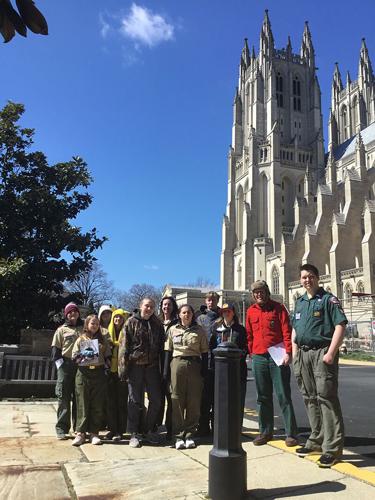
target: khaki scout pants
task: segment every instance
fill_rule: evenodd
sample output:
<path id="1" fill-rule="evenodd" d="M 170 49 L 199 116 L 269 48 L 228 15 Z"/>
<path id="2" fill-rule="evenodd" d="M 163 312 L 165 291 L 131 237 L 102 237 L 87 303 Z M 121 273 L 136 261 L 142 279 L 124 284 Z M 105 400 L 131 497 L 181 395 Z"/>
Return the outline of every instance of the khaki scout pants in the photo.
<path id="1" fill-rule="evenodd" d="M 77 366 L 73 361 L 67 358 L 64 358 L 64 362 L 57 371 L 57 381 L 55 391 L 56 396 L 58 400 L 57 415 L 56 432 L 59 437 L 70 432 L 71 425 L 74 431 L 76 430 L 76 410 L 75 387 L 75 381 Z"/>
<path id="2" fill-rule="evenodd" d="M 185 439 L 193 437 L 196 431 L 199 422 L 201 399 L 203 384 L 203 380 L 201 374 L 201 366 L 200 359 L 192 357 L 190 359 L 177 357 L 172 359 L 171 366 L 172 408 L 172 431 L 175 436 L 180 439 Z"/>
<path id="3" fill-rule="evenodd" d="M 306 443 L 306 447 L 339 457 L 342 453 L 344 441 L 344 426 L 340 403 L 338 397 L 338 353 L 332 365 L 328 365 L 323 362 L 323 356 L 328 351 L 328 347 L 319 349 L 306 351 L 299 349 L 293 362 L 293 366 L 298 385 L 303 397 L 307 412 L 311 428 L 311 433 L 309 438 Z"/>
<path id="4" fill-rule="evenodd" d="M 88 432 L 94 434 L 98 434 L 103 421 L 104 407 L 106 400 L 106 380 L 103 365 L 92 369 L 85 367 L 78 367 L 76 378 L 77 423 L 77 432 Z"/>

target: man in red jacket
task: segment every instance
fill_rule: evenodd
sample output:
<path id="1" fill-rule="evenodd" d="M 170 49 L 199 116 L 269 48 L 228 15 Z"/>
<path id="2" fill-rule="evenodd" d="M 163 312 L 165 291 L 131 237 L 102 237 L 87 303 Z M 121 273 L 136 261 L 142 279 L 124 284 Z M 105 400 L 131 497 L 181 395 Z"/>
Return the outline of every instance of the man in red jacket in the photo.
<path id="1" fill-rule="evenodd" d="M 273 438 L 274 420 L 273 397 L 273 387 L 276 393 L 283 416 L 286 434 L 285 444 L 289 447 L 299 445 L 296 436 L 298 431 L 291 398 L 290 379 L 290 369 L 289 365 L 292 359 L 291 334 L 288 312 L 284 306 L 270 299 L 270 293 L 267 283 L 261 279 L 252 284 L 251 289 L 255 303 L 248 308 L 246 320 L 249 353 L 252 358 L 252 365 L 257 391 L 257 401 L 259 413 L 259 436 L 254 440 L 253 445 L 264 445 Z M 278 345 L 280 354 L 270 354 L 269 348 Z M 273 357 L 279 362 L 277 364 Z"/>

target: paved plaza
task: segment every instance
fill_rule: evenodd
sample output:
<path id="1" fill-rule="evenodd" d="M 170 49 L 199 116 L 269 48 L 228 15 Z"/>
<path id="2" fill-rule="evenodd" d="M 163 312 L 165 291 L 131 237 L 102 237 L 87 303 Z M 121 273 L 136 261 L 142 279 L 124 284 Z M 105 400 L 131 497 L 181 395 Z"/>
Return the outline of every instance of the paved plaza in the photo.
<path id="1" fill-rule="evenodd" d="M 79 448 L 71 447 L 71 440 L 57 442 L 54 431 L 56 405 L 54 401 L 44 402 L 1 402 L 0 445 L 0 484 L 1 498 L 9 500 L 92 499 L 190 499 L 207 498 L 208 484 L 208 458 L 212 444 L 204 444 L 195 449 L 179 451 L 166 446 L 144 446 L 139 449 L 131 449 L 125 441 L 118 443 L 106 443 L 101 446 L 86 444 Z M 257 429 L 256 416 L 248 410 L 244 423 L 244 448 L 247 452 L 248 498 L 313 498 L 372 499 L 375 494 L 375 463 L 363 460 L 359 455 L 345 454 L 345 462 L 339 463 L 330 470 L 319 469 L 312 459 L 301 459 L 294 454 L 294 450 L 287 449 L 281 439 L 272 441 L 270 445 L 256 447 L 251 443 Z"/>

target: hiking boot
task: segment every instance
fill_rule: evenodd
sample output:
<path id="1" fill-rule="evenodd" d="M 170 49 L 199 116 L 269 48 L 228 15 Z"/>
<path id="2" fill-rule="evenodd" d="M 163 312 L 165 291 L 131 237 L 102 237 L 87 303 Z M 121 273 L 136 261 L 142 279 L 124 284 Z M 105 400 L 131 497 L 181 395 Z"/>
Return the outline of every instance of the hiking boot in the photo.
<path id="1" fill-rule="evenodd" d="M 181 439 L 177 439 L 175 444 L 175 448 L 178 450 L 185 449 L 185 442 Z"/>
<path id="2" fill-rule="evenodd" d="M 185 448 L 188 449 L 192 449 L 196 447 L 196 444 L 194 440 L 189 438 L 187 440 L 186 438 L 185 444 Z"/>
<path id="3" fill-rule="evenodd" d="M 304 457 L 310 455 L 316 454 L 320 454 L 321 452 L 322 451 L 312 449 L 307 447 L 300 447 L 295 450 L 297 455 L 301 457 Z"/>
<path id="4" fill-rule="evenodd" d="M 255 438 L 253 442 L 253 443 L 255 446 L 259 446 L 267 444 L 269 441 L 273 439 L 273 435 L 271 434 L 261 434 Z"/>
<path id="5" fill-rule="evenodd" d="M 129 446 L 133 448 L 140 448 L 141 446 L 141 442 L 139 438 L 136 434 L 132 434 L 129 442 Z"/>
<path id="6" fill-rule="evenodd" d="M 320 468 L 329 468 L 335 464 L 339 461 L 336 457 L 330 454 L 324 454 L 318 459 L 317 463 Z"/>
<path id="7" fill-rule="evenodd" d="M 85 433 L 77 433 L 77 434 L 72 443 L 72 446 L 80 446 L 84 444 L 86 440 L 86 436 Z"/>
<path id="8" fill-rule="evenodd" d="M 288 447 L 294 447 L 299 445 L 298 441 L 295 437 L 291 436 L 287 436 L 285 440 L 285 445 Z"/>
<path id="9" fill-rule="evenodd" d="M 90 438 L 91 444 L 96 445 L 101 445 L 102 443 L 102 442 L 98 435 L 94 434 L 92 434 Z"/>

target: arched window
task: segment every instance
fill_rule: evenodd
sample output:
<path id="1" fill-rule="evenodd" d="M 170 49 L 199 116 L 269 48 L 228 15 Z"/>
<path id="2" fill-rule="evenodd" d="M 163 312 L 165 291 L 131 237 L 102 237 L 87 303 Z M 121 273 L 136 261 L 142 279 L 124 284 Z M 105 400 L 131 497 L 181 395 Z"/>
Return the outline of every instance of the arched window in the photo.
<path id="1" fill-rule="evenodd" d="M 259 212 L 259 231 L 260 235 L 264 237 L 268 237 L 268 182 L 267 178 L 265 174 L 261 174 L 260 181 L 260 189 Z"/>
<path id="2" fill-rule="evenodd" d="M 348 303 L 352 301 L 352 297 L 353 289 L 350 283 L 347 283 L 344 288 L 344 299 L 345 303 Z"/>
<path id="3" fill-rule="evenodd" d="M 295 76 L 293 80 L 293 107 L 294 111 L 301 111 L 301 83 L 298 76 Z"/>
<path id="4" fill-rule="evenodd" d="M 282 213 L 284 216 L 282 220 L 283 225 L 288 226 L 294 226 L 294 204 L 295 198 L 293 185 L 291 181 L 288 177 L 284 177 L 282 181 Z"/>
<path id="5" fill-rule="evenodd" d="M 347 108 L 344 104 L 341 109 L 341 118 L 342 128 L 343 138 L 344 140 L 348 139 L 350 135 L 349 129 L 350 123 L 349 125 L 349 121 Z"/>
<path id="6" fill-rule="evenodd" d="M 276 91 L 277 107 L 282 108 L 283 108 L 283 78 L 280 72 L 279 71 L 276 75 Z"/>
<path id="7" fill-rule="evenodd" d="M 359 114 L 358 101 L 357 96 L 354 96 L 352 103 L 352 121 L 354 129 L 354 132 L 356 132 L 356 128 L 359 121 Z"/>
<path id="8" fill-rule="evenodd" d="M 298 189 L 297 196 L 302 198 L 304 195 L 304 178 L 302 178 L 298 183 Z"/>
<path id="9" fill-rule="evenodd" d="M 280 275 L 278 270 L 276 266 L 275 265 L 272 269 L 272 293 L 275 295 L 279 295 L 280 293 Z"/>
<path id="10" fill-rule="evenodd" d="M 237 192 L 237 234 L 238 246 L 242 245 L 243 239 L 243 226 L 244 204 L 244 194 L 242 186 L 240 185 Z"/>
<path id="11" fill-rule="evenodd" d="M 359 281 L 356 287 L 356 292 L 359 293 L 365 293 L 365 289 L 364 284 L 362 281 Z M 360 302 L 364 301 L 365 297 L 363 296 L 358 296 L 358 301 Z"/>

